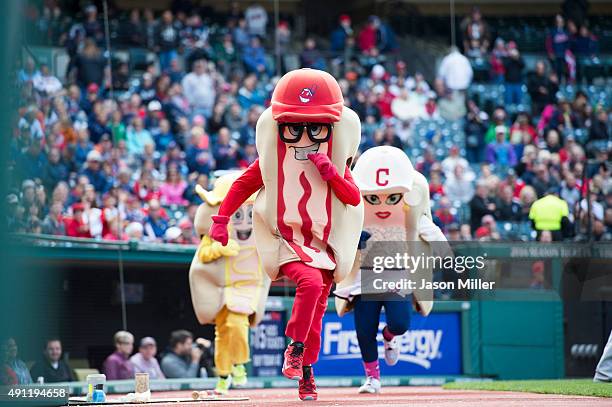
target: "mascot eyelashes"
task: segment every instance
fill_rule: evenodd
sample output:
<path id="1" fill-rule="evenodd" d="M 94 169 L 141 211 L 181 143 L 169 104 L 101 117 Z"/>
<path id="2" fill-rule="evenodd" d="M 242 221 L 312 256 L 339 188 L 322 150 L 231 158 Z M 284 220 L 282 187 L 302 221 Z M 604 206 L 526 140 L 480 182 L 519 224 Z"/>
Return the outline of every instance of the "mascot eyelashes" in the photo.
<path id="1" fill-rule="evenodd" d="M 254 196 L 248 198 L 230 219 L 230 235 L 226 247 L 212 240 L 208 234 L 211 223 L 211 216 L 215 215 L 232 182 L 238 178 L 241 173 L 237 171 L 217 178 L 212 191 L 207 191 L 198 185 L 195 190 L 204 202 L 198 208 L 195 218 L 195 229 L 202 239 L 191 265 L 189 276 L 193 304 L 198 321 L 202 324 L 215 323 L 215 364 L 219 377 L 215 391 L 220 394 L 227 394 L 231 385 L 238 386 L 246 384 L 247 379 L 245 365 L 250 359 L 250 350 L 248 342 L 249 325 L 254 326 L 261 320 L 265 311 L 265 304 L 271 281 L 261 266 L 255 247 L 252 220 Z"/>
<path id="2" fill-rule="evenodd" d="M 381 310 L 385 307 L 386 325 L 382 330 L 385 362 L 391 366 L 398 362 L 400 345 L 397 339 L 409 328 L 411 305 L 424 316 L 428 315 L 433 305 L 431 291 L 422 290 L 393 292 L 373 291 L 368 283 L 373 275 L 371 270 L 362 276 L 369 262 L 368 252 L 378 255 L 392 256 L 402 252 L 419 255 L 431 255 L 434 249 L 429 242 L 446 240 L 442 232 L 432 221 L 431 216 L 428 184 L 424 176 L 414 169 L 409 159 L 402 150 L 389 146 L 379 146 L 365 151 L 357 161 L 353 172 L 364 200 L 365 212 L 360 248 L 353 269 L 348 277 L 337 285 L 335 292 L 337 313 L 341 316 L 353 308 L 358 342 L 361 352 L 367 381 L 359 388 L 359 393 L 378 393 L 381 388 L 377 337 Z M 421 267 L 417 275 L 421 278 L 431 280 L 431 269 Z M 448 248 L 447 244 L 441 244 L 445 253 Z M 369 294 L 373 296 L 365 298 Z"/>
<path id="3" fill-rule="evenodd" d="M 355 258 L 363 217 L 363 207 L 359 190 L 353 181 L 349 167 L 356 154 L 361 135 L 359 118 L 352 110 L 344 106 L 343 96 L 336 80 L 326 72 L 309 69 L 300 69 L 289 72 L 280 79 L 272 95 L 271 107 L 262 113 L 256 127 L 256 145 L 259 157 L 233 184 L 213 220 L 209 235 L 224 245 L 228 243 L 227 226 L 232 215 L 252 193 L 256 193 L 253 220 L 257 251 L 267 274 L 274 280 L 284 275 L 296 283 L 296 295 L 291 317 L 287 324 L 286 335 L 292 339 L 284 354 L 283 374 L 290 379 L 299 380 L 299 397 L 303 400 L 317 400 L 317 393 L 312 366 L 317 360 L 321 342 L 321 325 L 332 283 L 341 281 L 350 271 Z"/>

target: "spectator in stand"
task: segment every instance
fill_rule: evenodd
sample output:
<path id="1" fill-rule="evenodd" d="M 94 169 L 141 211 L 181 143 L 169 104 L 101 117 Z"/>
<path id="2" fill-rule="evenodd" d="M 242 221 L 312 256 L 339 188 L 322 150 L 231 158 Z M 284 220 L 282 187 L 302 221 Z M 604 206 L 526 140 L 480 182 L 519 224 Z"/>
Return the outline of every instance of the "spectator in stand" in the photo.
<path id="1" fill-rule="evenodd" d="M 268 73 L 268 69 L 266 65 L 265 51 L 261 43 L 261 39 L 257 36 L 252 36 L 248 46 L 244 48 L 243 55 L 243 62 L 248 73 L 254 73 L 258 75 L 258 77 Z"/>
<path id="2" fill-rule="evenodd" d="M 463 43 L 465 55 L 477 57 L 485 55 L 488 51 L 490 43 L 490 35 L 487 23 L 482 19 L 482 15 L 478 7 L 474 7 L 472 10 L 471 15 L 465 18 L 461 23 L 461 28 L 463 35 Z"/>
<path id="3" fill-rule="evenodd" d="M 571 229 L 571 223 L 568 218 L 569 214 L 568 203 L 558 197 L 558 188 L 551 188 L 547 191 L 545 196 L 539 199 L 532 204 L 529 214 L 529 218 L 532 222 L 532 224 L 537 233 L 538 241 L 543 231 L 549 231 L 552 235 L 553 241 L 558 241 L 562 240 L 564 234 Z"/>
<path id="4" fill-rule="evenodd" d="M 158 52 L 160 67 L 161 71 L 164 72 L 169 69 L 171 61 L 177 58 L 177 50 L 179 46 L 180 39 L 179 34 L 179 30 L 174 21 L 174 16 L 170 10 L 167 10 L 162 13 L 161 21 L 157 28 L 156 35 L 156 48 Z"/>
<path id="5" fill-rule="evenodd" d="M 448 227 L 452 224 L 456 224 L 457 220 L 456 216 L 451 212 L 452 205 L 450 201 L 447 197 L 442 197 L 439 202 L 439 207 L 434 213 L 435 218 L 439 221 L 442 226 L 443 232 L 448 232 Z"/>
<path id="6" fill-rule="evenodd" d="M 372 49 L 376 48 L 378 40 L 378 32 L 380 25 L 380 20 L 375 16 L 370 16 L 367 23 L 364 27 L 360 32 L 358 38 L 358 45 L 360 49 L 363 53 L 368 53 L 372 51 Z"/>
<path id="7" fill-rule="evenodd" d="M 101 168 L 102 157 L 97 150 L 92 150 L 87 155 L 87 159 L 84 170 L 79 174 L 86 176 L 97 192 L 104 193 L 112 186 L 107 176 Z"/>
<path id="8" fill-rule="evenodd" d="M 598 145 L 605 146 L 605 143 L 611 139 L 611 133 L 609 123 L 609 114 L 603 106 L 597 106 L 592 123 L 589 130 L 589 147 L 595 147 Z"/>
<path id="9" fill-rule="evenodd" d="M 238 25 L 232 29 L 232 36 L 233 40 L 237 47 L 239 51 L 243 50 L 248 46 L 250 38 L 249 34 L 247 30 L 247 21 L 243 18 L 238 19 Z"/>
<path id="10" fill-rule="evenodd" d="M 463 92 L 470 86 L 473 76 L 473 71 L 469 60 L 459 52 L 458 48 L 453 46 L 448 54 L 441 61 L 438 71 L 438 76 L 442 79 L 445 86 L 452 91 L 459 91 Z"/>
<path id="11" fill-rule="evenodd" d="M 83 28 L 84 28 L 86 37 L 91 38 L 99 44 L 103 42 L 104 38 L 104 34 L 102 24 L 98 21 L 97 8 L 94 4 L 88 4 L 84 9 L 86 19 L 83 23 Z"/>
<path id="12" fill-rule="evenodd" d="M 490 143 L 496 140 L 496 130 L 498 126 L 504 126 L 505 128 L 507 116 L 505 109 L 501 106 L 499 106 L 494 109 L 490 123 L 486 133 L 485 134 L 485 143 Z"/>
<path id="13" fill-rule="evenodd" d="M 93 39 L 87 37 L 84 47 L 76 57 L 73 69 L 75 69 L 71 74 L 76 76 L 76 82 L 84 94 L 87 86 L 91 84 L 95 84 L 99 86 L 103 85 L 106 62 L 100 50 Z"/>
<path id="14" fill-rule="evenodd" d="M 239 136 L 238 140 L 240 145 L 244 147 L 249 144 L 255 144 L 255 130 L 257 122 L 263 110 L 260 106 L 251 106 L 247 115 L 247 120 L 246 124 L 239 129 Z"/>
<path id="15" fill-rule="evenodd" d="M 480 241 L 491 241 L 500 240 L 500 235 L 497 228 L 497 225 L 493 216 L 491 215 L 486 215 L 482 217 L 481 225 L 475 232 L 475 237 Z"/>
<path id="16" fill-rule="evenodd" d="M 444 190 L 446 195 L 451 202 L 460 202 L 461 204 L 465 204 L 471 200 L 474 194 L 473 181 L 473 174 L 466 174 L 466 168 L 460 163 L 455 165 L 452 176 L 448 177 L 444 185 Z"/>
<path id="17" fill-rule="evenodd" d="M 322 54 L 317 47 L 316 43 L 314 38 L 309 37 L 305 40 L 304 44 L 304 48 L 300 54 L 301 67 L 306 68 L 310 68 L 322 70 L 325 70 L 326 66 L 325 60 Z"/>
<path id="18" fill-rule="evenodd" d="M 47 64 L 42 64 L 40 68 L 40 74 L 33 78 L 33 87 L 41 96 L 46 97 L 52 96 L 56 94 L 64 88 L 58 78 L 52 75 Z"/>
<path id="19" fill-rule="evenodd" d="M 476 192 L 475 194 L 469 203 L 470 209 L 470 226 L 472 231 L 476 231 L 481 225 L 482 220 L 485 215 L 494 215 L 496 208 L 496 204 L 489 199 L 489 191 L 487 184 L 484 180 L 479 180 L 476 185 Z"/>
<path id="20" fill-rule="evenodd" d="M 180 244 L 191 245 L 195 245 L 199 243 L 199 239 L 195 236 L 193 224 L 189 218 L 183 218 L 178 224 L 180 231 L 180 236 L 176 239 L 176 243 Z"/>
<path id="21" fill-rule="evenodd" d="M 238 160 L 240 157 L 239 147 L 234 139 L 232 141 L 229 129 L 224 127 L 220 129 L 216 145 L 214 151 L 214 157 L 216 164 L 216 168 L 225 170 L 237 168 L 238 164 Z"/>
<path id="22" fill-rule="evenodd" d="M 248 34 L 252 36 L 257 36 L 266 37 L 266 29 L 268 18 L 266 10 L 262 6 L 258 4 L 251 4 L 245 11 L 244 15 L 246 22 L 246 26 Z"/>
<path id="23" fill-rule="evenodd" d="M 464 130 L 466 137 L 466 157 L 468 162 L 477 163 L 482 162 L 484 158 L 485 142 L 485 134 L 487 130 L 488 115 L 484 112 L 480 110 L 476 103 L 472 100 L 468 100 L 467 105 L 467 119 L 464 126 Z"/>
<path id="24" fill-rule="evenodd" d="M 89 229 L 89 225 L 86 221 L 84 211 L 85 209 L 83 204 L 79 202 L 72 204 L 72 217 L 66 219 L 66 235 L 72 237 L 90 238 L 92 237 Z"/>
<path id="25" fill-rule="evenodd" d="M 161 368 L 164 374 L 168 378 L 193 378 L 198 377 L 200 362 L 203 352 L 200 348 L 194 345 L 193 340 L 193 336 L 191 332 L 184 330 L 172 331 L 169 343 L 170 351 L 161 359 Z"/>
<path id="26" fill-rule="evenodd" d="M 160 187 L 160 200 L 163 205 L 186 205 L 187 201 L 183 197 L 184 192 L 187 187 L 187 183 L 182 178 L 180 173 L 175 165 L 171 165 L 167 167 L 166 180 Z"/>
<path id="27" fill-rule="evenodd" d="M 339 18 L 339 24 L 336 29 L 332 32 L 331 37 L 331 50 L 337 54 L 341 54 L 344 52 L 347 42 L 348 38 L 353 36 L 354 34 L 353 30 L 351 26 L 351 18 L 346 14 L 342 14 Z"/>
<path id="28" fill-rule="evenodd" d="M 0 365 L 2 369 L 0 373 L 0 383 L 10 385 L 23 385 L 32 383 L 32 378 L 25 362 L 18 358 L 18 347 L 15 339 L 11 337 L 2 341 L 1 355 L 2 357 Z"/>
<path id="29" fill-rule="evenodd" d="M 558 78 L 561 80 L 566 78 L 566 63 L 565 59 L 566 53 L 569 49 L 569 34 L 565 27 L 565 21 L 562 15 L 558 14 L 555 17 L 555 26 L 548 34 L 546 40 L 546 48 L 549 58 Z"/>
<path id="30" fill-rule="evenodd" d="M 523 93 L 522 88 L 524 80 L 522 71 L 525 65 L 521 55 L 518 50 L 514 41 L 510 41 L 508 44 L 508 56 L 503 61 L 505 72 L 505 97 L 504 97 L 506 105 L 519 105 L 522 101 Z"/>
<path id="31" fill-rule="evenodd" d="M 44 219 L 41 225 L 42 233 L 50 235 L 62 236 L 66 236 L 66 227 L 62 216 L 63 208 L 62 204 L 59 202 L 55 202 L 49 207 L 49 212 Z"/>
<path id="32" fill-rule="evenodd" d="M 502 125 L 500 125 L 495 128 L 496 140 L 490 143 L 486 146 L 486 160 L 488 163 L 493 164 L 499 169 L 507 169 L 516 165 L 517 161 L 515 151 L 513 147 L 506 139 L 507 127 Z"/>
<path id="33" fill-rule="evenodd" d="M 537 194 L 538 198 L 542 198 L 549 191 L 553 189 L 558 188 L 558 184 L 556 180 L 552 177 L 548 168 L 545 163 L 540 163 L 535 165 L 535 177 L 531 183 Z"/>
<path id="34" fill-rule="evenodd" d="M 130 357 L 130 361 L 134 368 L 135 373 L 147 373 L 150 379 L 166 379 L 155 356 L 157 352 L 157 347 L 155 339 L 151 337 L 145 337 L 140 340 L 139 351 Z"/>
<path id="35" fill-rule="evenodd" d="M 546 71 L 546 63 L 542 60 L 536 61 L 535 70 L 528 75 L 528 91 L 530 95 L 532 103 L 532 115 L 539 115 L 545 106 L 555 102 L 555 96 L 558 90 L 558 78 L 556 74 L 548 75 Z"/>
<path id="36" fill-rule="evenodd" d="M 559 194 L 560 198 L 566 202 L 567 202 L 569 211 L 570 213 L 574 213 L 576 208 L 577 203 L 579 202 L 581 197 L 579 188 L 578 188 L 575 175 L 571 172 L 567 171 L 564 178 L 561 182 L 561 186 Z"/>
<path id="37" fill-rule="evenodd" d="M 68 169 L 61 159 L 61 154 L 59 148 L 50 148 L 48 155 L 48 160 L 45 165 L 41 176 L 43 184 L 48 191 L 52 190 L 58 182 L 68 180 Z"/>
<path id="38" fill-rule="evenodd" d="M 191 131 L 191 141 L 186 152 L 186 160 L 189 172 L 196 172 L 208 175 L 215 166 L 215 160 L 209 148 L 209 138 L 208 136 L 201 127 L 194 127 Z"/>
<path id="39" fill-rule="evenodd" d="M 529 115 L 525 112 L 519 112 L 516 117 L 516 119 L 510 130 L 510 136 L 509 138 L 510 142 L 514 147 L 516 157 L 522 157 L 524 146 L 530 144 L 537 144 L 538 140 L 536 131 L 530 121 Z"/>
<path id="40" fill-rule="evenodd" d="M 113 339 L 116 351 L 107 357 L 103 364 L 103 372 L 106 376 L 107 380 L 117 380 L 134 379 L 134 367 L 129 359 L 134 347 L 134 337 L 130 332 L 124 331 L 117 331 L 114 336 Z"/>
<path id="41" fill-rule="evenodd" d="M 168 228 L 168 222 L 163 213 L 159 202 L 157 199 L 153 199 L 149 202 L 148 209 L 148 213 L 145 219 L 145 224 L 144 226 L 146 239 L 150 241 L 161 241 L 163 238 Z"/>
<path id="42" fill-rule="evenodd" d="M 56 338 L 47 340 L 42 357 L 34 364 L 30 370 L 31 376 L 36 379 L 40 377 L 43 377 L 45 383 L 70 382 L 75 380 L 71 368 L 68 363 L 62 355 L 62 345 L 60 340 Z"/>
<path id="43" fill-rule="evenodd" d="M 464 158 L 460 156 L 460 151 L 458 146 L 454 145 L 449 149 L 449 154 L 441 163 L 442 170 L 446 178 L 450 178 L 453 174 L 457 165 L 461 165 L 464 169 L 464 173 L 469 176 L 473 179 L 473 174 L 470 174 L 471 170 L 469 167 L 468 161 Z"/>
<path id="44" fill-rule="evenodd" d="M 258 86 L 258 80 L 256 74 L 250 74 L 245 77 L 243 81 L 243 85 L 238 89 L 237 99 L 238 103 L 242 109 L 249 109 L 253 106 L 263 106 L 265 102 L 266 95 Z"/>
<path id="45" fill-rule="evenodd" d="M 501 221 L 508 221 L 513 222 L 521 220 L 521 205 L 514 200 L 513 188 L 509 185 L 501 186 L 501 191 L 500 195 L 497 199 L 496 204 L 496 208 L 494 216 L 496 220 Z"/>
<path id="46" fill-rule="evenodd" d="M 491 53 L 490 60 L 489 59 L 491 78 L 495 84 L 503 84 L 504 80 L 505 72 L 504 61 L 508 56 L 508 52 L 506 48 L 506 44 L 502 38 L 497 38 L 495 41 L 495 45 Z"/>
<path id="47" fill-rule="evenodd" d="M 216 96 L 215 80 L 213 78 L 213 72 L 209 72 L 207 65 L 207 61 L 202 58 L 193 62 L 193 71 L 186 75 L 183 79 L 181 83 L 185 96 L 192 110 L 192 116 L 200 114 L 207 118 L 211 116 Z"/>
<path id="48" fill-rule="evenodd" d="M 127 132 L 127 148 L 129 153 L 135 155 L 139 156 L 143 154 L 145 150 L 145 146 L 149 144 L 154 146 L 154 141 L 152 136 L 149 130 L 144 127 L 144 123 L 142 118 L 138 116 L 133 118 L 131 126 L 128 127 Z"/>

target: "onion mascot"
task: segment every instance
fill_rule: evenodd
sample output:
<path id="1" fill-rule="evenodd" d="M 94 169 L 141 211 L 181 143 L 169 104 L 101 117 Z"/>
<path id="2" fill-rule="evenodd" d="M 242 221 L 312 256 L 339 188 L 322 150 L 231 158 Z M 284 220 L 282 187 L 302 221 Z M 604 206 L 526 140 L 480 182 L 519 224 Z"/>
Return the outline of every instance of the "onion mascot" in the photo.
<path id="1" fill-rule="evenodd" d="M 248 197 L 241 207 L 237 209 L 230 220 L 230 238 L 225 246 L 212 240 L 208 234 L 211 223 L 211 216 L 215 215 L 232 182 L 239 176 L 240 172 L 236 171 L 217 178 L 212 191 L 207 191 L 198 185 L 195 190 L 204 201 L 197 210 L 194 223 L 196 231 L 202 238 L 191 265 L 189 276 L 192 301 L 198 321 L 202 324 L 215 323 L 215 364 L 219 377 L 215 391 L 220 394 L 227 394 L 231 385 L 238 386 L 246 384 L 247 380 L 245 365 L 250 359 L 250 350 L 248 341 L 249 327 L 257 325 L 265 313 L 265 305 L 271 281 L 263 269 L 255 248 L 252 220 L 254 197 Z"/>
<path id="2" fill-rule="evenodd" d="M 280 79 L 273 92 L 270 108 L 262 113 L 256 125 L 256 145 L 259 157 L 233 184 L 213 220 L 209 236 L 225 245 L 228 239 L 227 226 L 232 215 L 250 195 L 257 192 L 254 207 L 254 228 L 257 250 L 265 270 L 272 280 L 285 276 L 296 283 L 295 301 L 285 334 L 292 339 L 284 354 L 283 373 L 288 379 L 299 380 L 299 399 L 304 400 L 317 400 L 317 392 L 312 365 L 317 361 L 321 343 L 322 320 L 333 281 L 339 282 L 348 274 L 354 262 L 363 220 L 363 207 L 359 191 L 352 178 L 349 166 L 356 155 L 361 135 L 359 118 L 352 110 L 346 107 L 337 81 L 329 73 L 311 69 L 299 69 L 287 73 Z"/>
<path id="3" fill-rule="evenodd" d="M 365 216 L 359 252 L 350 275 L 338 285 L 335 291 L 337 312 L 341 316 L 354 309 L 355 327 L 365 369 L 366 381 L 359 389 L 359 393 L 378 393 L 381 389 L 377 335 L 381 310 L 385 307 L 386 325 L 382 331 L 385 361 L 389 365 L 396 365 L 399 357 L 399 345 L 398 338 L 408 330 L 412 305 L 424 316 L 428 315 L 433 305 L 431 291 L 423 290 L 399 293 L 385 293 L 384 297 L 364 298 L 362 294 L 362 261 L 373 244 L 380 241 L 378 249 L 392 250 L 384 255 L 394 256 L 398 250 L 394 243 L 403 242 L 401 246 L 409 255 L 412 247 L 418 254 L 430 255 L 434 248 L 421 242 L 446 241 L 442 232 L 432 221 L 431 216 L 428 184 L 424 176 L 414 169 L 409 159 L 402 150 L 389 146 L 379 146 L 365 151 L 358 160 L 353 171 L 365 203 Z M 420 269 L 418 275 L 431 281 L 431 269 Z"/>

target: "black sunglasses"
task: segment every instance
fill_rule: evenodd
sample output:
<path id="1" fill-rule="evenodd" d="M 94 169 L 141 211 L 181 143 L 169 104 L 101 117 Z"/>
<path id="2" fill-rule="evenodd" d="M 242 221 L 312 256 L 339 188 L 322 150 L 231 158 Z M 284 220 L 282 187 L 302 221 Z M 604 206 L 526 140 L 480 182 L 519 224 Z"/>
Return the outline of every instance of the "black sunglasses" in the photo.
<path id="1" fill-rule="evenodd" d="M 295 143 L 299 142 L 305 129 L 310 140 L 315 143 L 320 143 L 328 141 L 331 137 L 333 126 L 331 123 L 322 123 L 305 122 L 301 123 L 282 123 L 278 124 L 279 132 L 279 136 L 282 141 L 286 143 Z"/>

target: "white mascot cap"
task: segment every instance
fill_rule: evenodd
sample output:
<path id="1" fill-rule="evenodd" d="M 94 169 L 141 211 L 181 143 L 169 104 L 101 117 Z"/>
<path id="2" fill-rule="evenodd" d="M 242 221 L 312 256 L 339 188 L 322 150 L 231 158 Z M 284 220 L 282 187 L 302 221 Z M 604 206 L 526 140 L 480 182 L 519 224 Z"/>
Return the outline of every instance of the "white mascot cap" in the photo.
<path id="1" fill-rule="evenodd" d="M 390 146 L 378 146 L 367 150 L 359 157 L 352 172 L 356 183 L 360 190 L 362 195 L 378 193 L 404 193 L 404 199 L 409 206 L 416 206 L 421 201 L 421 191 L 413 191 L 414 182 L 417 175 L 415 170 L 409 158 L 401 149 Z"/>

